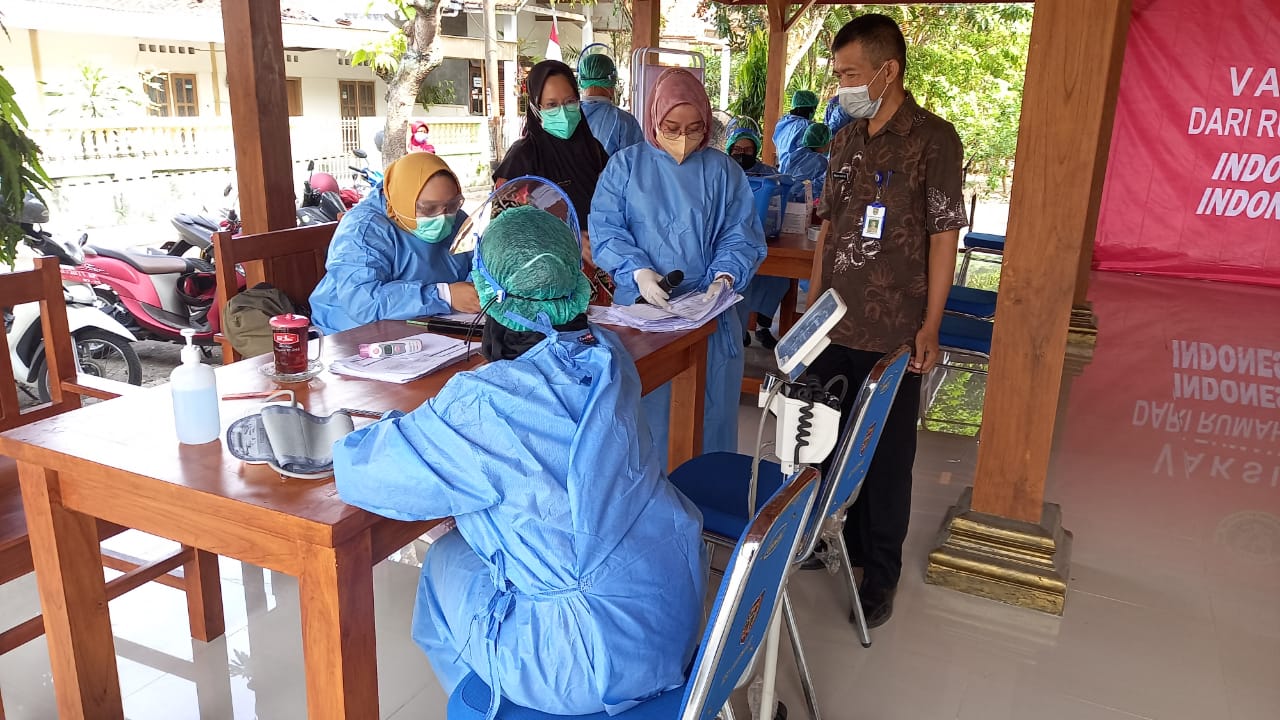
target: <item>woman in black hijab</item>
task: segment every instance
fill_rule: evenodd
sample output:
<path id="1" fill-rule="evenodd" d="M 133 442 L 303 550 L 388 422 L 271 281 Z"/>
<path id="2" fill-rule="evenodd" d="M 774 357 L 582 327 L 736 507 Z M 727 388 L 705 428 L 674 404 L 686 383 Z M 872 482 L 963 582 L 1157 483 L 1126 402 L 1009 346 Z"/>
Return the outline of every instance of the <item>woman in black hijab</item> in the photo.
<path id="1" fill-rule="evenodd" d="M 548 60 L 534 65 L 527 78 L 529 100 L 526 112 L 524 136 L 513 144 L 494 173 L 495 186 L 499 186 L 508 180 L 525 175 L 536 175 L 557 183 L 572 200 L 581 228 L 585 231 L 592 197 L 599 177 L 609 159 L 602 145 L 594 138 L 582 114 L 579 94 L 573 71 L 563 62 Z"/>

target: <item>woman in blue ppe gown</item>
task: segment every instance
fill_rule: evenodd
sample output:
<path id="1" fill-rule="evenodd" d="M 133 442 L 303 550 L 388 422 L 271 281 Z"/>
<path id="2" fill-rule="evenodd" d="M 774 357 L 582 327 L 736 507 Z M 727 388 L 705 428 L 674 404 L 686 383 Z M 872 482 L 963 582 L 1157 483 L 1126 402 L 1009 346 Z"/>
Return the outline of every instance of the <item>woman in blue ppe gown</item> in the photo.
<path id="1" fill-rule="evenodd" d="M 479 272 L 474 281 L 486 303 L 485 352 L 491 364 L 453 376 L 435 398 L 405 416 L 389 417 L 353 433 L 335 446 L 336 485 L 343 501 L 402 521 L 454 517 L 458 528 L 431 545 L 424 559 L 413 621 L 413 639 L 425 651 L 444 689 L 450 693 L 474 671 L 501 699 L 558 716 L 622 711 L 651 696 L 682 684 L 700 634 L 705 575 L 700 513 L 667 479 L 640 408 L 640 382 L 632 359 L 613 333 L 585 322 L 589 285 L 579 270 L 578 245 L 564 224 L 539 209 L 524 207 L 504 211 L 488 228 L 478 248 L 490 275 L 509 293 L 502 302 Z"/>
<path id="2" fill-rule="evenodd" d="M 777 345 L 771 333 L 772 317 L 789 287 L 789 279 L 770 276 L 757 275 L 743 291 L 744 300 L 736 307 L 743 327 L 743 346 L 750 345 L 751 337 L 748 320 L 751 313 L 756 313 L 756 337 L 768 350 Z M 732 132 L 726 144 L 726 151 L 744 170 L 748 176 L 764 177 L 778 175 L 778 169 L 759 161 L 758 154 L 762 143 L 759 135 L 753 130 L 744 128 Z"/>
<path id="3" fill-rule="evenodd" d="M 833 97 L 829 99 L 824 116 L 824 122 L 828 127 L 833 138 L 844 126 L 853 122 L 853 118 L 845 113 L 839 102 L 838 97 Z"/>
<path id="4" fill-rule="evenodd" d="M 826 151 L 831 139 L 831 131 L 825 124 L 815 123 L 806 130 L 802 142 L 802 147 L 790 156 L 782 168 L 783 173 L 792 176 L 796 181 L 792 191 L 792 201 L 803 200 L 804 196 L 803 180 L 811 181 L 812 195 L 815 201 L 821 196 L 828 168 L 828 161 Z"/>
<path id="5" fill-rule="evenodd" d="M 762 228 L 747 179 L 738 164 L 717 149 L 707 147 L 713 119 L 704 86 L 688 71 L 674 67 L 663 72 L 654 85 L 646 142 L 620 151 L 610 161 L 597 186 L 589 219 L 595 264 L 611 274 L 617 286 L 614 297 L 617 304 L 632 304 L 642 296 L 651 303 L 665 304 L 666 296 L 654 279 L 678 269 L 684 273 L 684 282 L 670 294 L 697 292 L 717 293 L 748 286 L 766 253 Z M 709 343 L 704 420 L 703 452 L 736 451 L 738 410 L 744 364 L 739 314 L 731 309 L 716 318 L 717 328 Z M 644 407 L 664 458 L 668 444 L 670 385 L 646 395 Z"/>
<path id="6" fill-rule="evenodd" d="M 471 265 L 470 253 L 451 255 L 449 250 L 455 231 L 467 215 L 461 212 L 462 197 L 458 181 L 445 162 L 431 153 L 411 153 L 388 166 L 383 184 L 344 215 L 335 232 L 326 261 L 326 273 L 309 298 L 313 323 L 328 334 L 386 319 L 404 319 L 455 312 L 478 312 L 480 308 L 474 287 L 466 281 Z"/>
<path id="7" fill-rule="evenodd" d="M 611 156 L 619 150 L 644 141 L 643 133 L 639 123 L 633 115 L 615 105 L 617 75 L 614 61 L 602 52 L 584 56 L 579 63 L 578 83 L 581 90 L 582 111 L 593 135 L 602 145 L 607 155 Z"/>

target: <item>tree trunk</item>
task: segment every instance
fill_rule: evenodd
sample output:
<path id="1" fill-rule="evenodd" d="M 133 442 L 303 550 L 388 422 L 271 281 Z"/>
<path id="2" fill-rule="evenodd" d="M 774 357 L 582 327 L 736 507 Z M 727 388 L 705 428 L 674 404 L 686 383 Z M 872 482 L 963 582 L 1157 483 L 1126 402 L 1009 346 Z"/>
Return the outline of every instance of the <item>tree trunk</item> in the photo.
<path id="1" fill-rule="evenodd" d="M 802 30 L 803 34 L 800 38 L 800 44 L 789 50 L 783 85 L 784 89 L 789 86 L 791 80 L 801 61 L 805 58 L 816 39 L 824 28 L 826 17 L 832 11 L 829 6 L 816 6 L 807 11 L 810 15 Z M 793 31 L 797 29 L 793 25 Z"/>
<path id="2" fill-rule="evenodd" d="M 403 156 L 406 151 L 408 122 L 416 103 L 420 89 L 426 77 L 442 60 L 437 34 L 442 4 L 437 0 L 430 0 L 426 2 L 412 2 L 416 12 L 414 19 L 403 26 L 407 42 L 407 50 L 400 59 L 398 69 L 388 81 L 387 102 L 387 116 L 382 154 L 384 164 L 389 164 Z"/>

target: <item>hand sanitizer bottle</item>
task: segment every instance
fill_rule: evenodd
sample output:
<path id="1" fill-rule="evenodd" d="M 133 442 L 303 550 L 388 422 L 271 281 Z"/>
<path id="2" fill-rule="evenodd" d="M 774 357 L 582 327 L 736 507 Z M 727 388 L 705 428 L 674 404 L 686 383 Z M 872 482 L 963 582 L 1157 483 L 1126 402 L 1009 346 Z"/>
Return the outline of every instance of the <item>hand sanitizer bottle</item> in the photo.
<path id="1" fill-rule="evenodd" d="M 212 442 L 220 437 L 220 423 L 218 397 L 214 370 L 201 362 L 201 352 L 193 343 L 195 329 L 183 329 L 181 333 L 187 343 L 181 350 L 182 363 L 171 372 L 170 381 L 177 437 L 180 443 L 195 445 Z"/>

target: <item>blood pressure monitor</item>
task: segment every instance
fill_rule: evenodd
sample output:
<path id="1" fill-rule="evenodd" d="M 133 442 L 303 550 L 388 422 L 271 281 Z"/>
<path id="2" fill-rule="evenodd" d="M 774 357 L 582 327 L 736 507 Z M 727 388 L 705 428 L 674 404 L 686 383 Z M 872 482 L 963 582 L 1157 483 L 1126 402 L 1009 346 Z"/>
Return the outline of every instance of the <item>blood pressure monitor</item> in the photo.
<path id="1" fill-rule="evenodd" d="M 806 311 L 799 321 L 779 341 L 775 349 L 775 356 L 778 368 L 791 381 L 795 381 L 805 370 L 830 344 L 829 334 L 848 311 L 845 303 L 835 289 L 827 289 Z"/>

